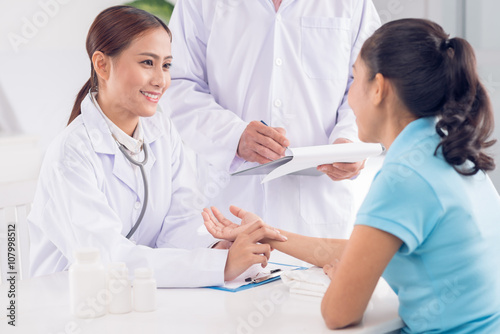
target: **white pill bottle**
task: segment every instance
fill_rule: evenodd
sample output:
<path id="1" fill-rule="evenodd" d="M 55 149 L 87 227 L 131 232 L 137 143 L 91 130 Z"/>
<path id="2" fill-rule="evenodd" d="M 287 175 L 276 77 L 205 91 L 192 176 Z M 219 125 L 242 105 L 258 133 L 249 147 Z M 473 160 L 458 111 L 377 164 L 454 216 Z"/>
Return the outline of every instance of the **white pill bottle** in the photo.
<path id="1" fill-rule="evenodd" d="M 94 318 L 102 316 L 106 313 L 108 298 L 108 293 L 106 289 L 106 273 L 103 265 L 100 260 L 99 250 L 96 248 L 83 248 L 75 251 L 74 255 L 76 262 L 69 267 L 69 277 L 70 299 L 71 311 L 74 316 L 80 318 Z"/>
<path id="2" fill-rule="evenodd" d="M 134 310 L 140 312 L 148 312 L 156 310 L 156 294 L 157 286 L 156 281 L 153 277 L 153 273 L 151 269 L 145 268 L 137 268 L 134 272 L 133 290 Z"/>
<path id="3" fill-rule="evenodd" d="M 108 307 L 108 312 L 112 314 L 120 314 L 127 313 L 132 311 L 132 300 L 131 283 L 129 279 L 129 271 L 124 262 L 115 262 L 108 265 L 108 271 L 107 287 L 111 297 Z"/>

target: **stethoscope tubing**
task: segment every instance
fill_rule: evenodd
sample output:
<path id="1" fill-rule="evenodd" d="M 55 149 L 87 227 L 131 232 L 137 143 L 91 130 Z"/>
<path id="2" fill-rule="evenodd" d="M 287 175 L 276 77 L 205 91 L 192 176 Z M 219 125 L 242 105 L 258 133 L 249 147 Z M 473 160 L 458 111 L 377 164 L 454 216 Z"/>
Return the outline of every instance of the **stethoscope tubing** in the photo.
<path id="1" fill-rule="evenodd" d="M 144 198 L 142 208 L 139 216 L 136 222 L 126 236 L 129 240 L 138 228 L 144 216 L 147 207 L 148 201 L 148 196 L 149 190 L 147 178 L 144 167 L 148 160 L 148 154 L 147 145 L 143 144 L 144 154 L 144 158 L 142 162 L 137 161 L 132 158 L 127 152 L 127 150 L 124 145 L 118 142 L 113 136 L 119 148 L 122 153 L 130 163 L 139 167 L 141 172 L 144 188 Z M 89 93 L 91 100 L 98 109 L 97 104 L 92 93 L 91 89 L 89 89 Z"/>
<path id="2" fill-rule="evenodd" d="M 128 161 L 140 168 L 141 173 L 143 181 L 144 189 L 144 198 L 142 208 L 139 216 L 136 222 L 125 238 L 130 239 L 135 232 L 139 226 L 144 216 L 147 207 L 148 201 L 148 193 L 149 193 L 147 177 L 146 175 L 144 166 L 146 165 L 148 158 L 148 152 L 147 145 L 143 145 L 144 155 L 144 159 L 140 162 L 135 160 L 126 152 L 126 148 L 121 144 L 119 144 L 119 148 Z"/>

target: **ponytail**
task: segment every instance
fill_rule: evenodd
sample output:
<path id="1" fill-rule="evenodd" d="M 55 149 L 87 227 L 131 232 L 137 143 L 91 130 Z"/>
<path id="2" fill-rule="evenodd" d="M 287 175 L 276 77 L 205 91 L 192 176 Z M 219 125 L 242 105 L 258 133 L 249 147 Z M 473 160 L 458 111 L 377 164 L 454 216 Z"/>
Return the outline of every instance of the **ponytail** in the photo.
<path id="1" fill-rule="evenodd" d="M 479 170 L 490 171 L 496 167 L 493 158 L 485 153 L 485 149 L 492 146 L 496 141 L 489 139 L 493 131 L 494 124 L 492 107 L 484 86 L 480 82 L 476 69 L 476 61 L 473 49 L 468 42 L 460 38 L 448 39 L 448 36 L 439 25 L 428 20 L 418 19 L 403 19 L 386 23 L 366 40 L 360 52 L 360 56 L 366 64 L 372 78 L 378 73 L 389 79 L 395 85 L 398 97 L 416 118 L 438 116 L 436 130 L 441 139 L 434 153 L 436 154 L 440 148 L 445 160 L 461 175 L 475 175 Z"/>
<path id="2" fill-rule="evenodd" d="M 84 99 L 89 92 L 89 91 L 92 86 L 90 78 L 81 89 L 77 95 L 73 108 L 68 121 L 68 125 L 79 115 L 81 114 L 81 104 Z"/>
<path id="3" fill-rule="evenodd" d="M 441 50 L 444 54 L 448 91 L 446 101 L 439 111 L 439 120 L 435 128 L 441 139 L 436 151 L 441 147 L 444 158 L 459 173 L 463 175 L 475 175 L 479 170 L 490 171 L 495 168 L 495 163 L 492 157 L 485 153 L 484 149 L 492 146 L 496 141 L 488 139 L 493 131 L 494 124 L 492 107 L 484 87 L 480 81 L 476 69 L 476 61 L 472 47 L 466 40 L 459 38 L 442 41 Z M 472 162 L 472 166 L 463 164 L 468 160 Z"/>

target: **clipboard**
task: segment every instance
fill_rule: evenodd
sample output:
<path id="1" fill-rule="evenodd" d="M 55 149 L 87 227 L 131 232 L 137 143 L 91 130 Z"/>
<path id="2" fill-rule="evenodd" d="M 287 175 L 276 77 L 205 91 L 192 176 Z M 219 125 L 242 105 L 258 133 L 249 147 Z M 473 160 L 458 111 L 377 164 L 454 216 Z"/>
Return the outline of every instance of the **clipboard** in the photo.
<path id="1" fill-rule="evenodd" d="M 265 175 L 261 183 L 267 182 L 285 175 L 300 175 L 317 176 L 324 174 L 316 169 L 317 165 L 328 164 L 337 162 L 352 163 L 361 161 L 367 158 L 377 156 L 383 153 L 385 149 L 381 144 L 373 143 L 345 143 L 343 144 L 335 144 L 305 147 L 287 148 L 285 157 L 261 165 L 257 165 L 232 173 L 231 176 L 248 175 Z"/>
<path id="2" fill-rule="evenodd" d="M 242 291 L 266 284 L 281 279 L 281 273 L 294 270 L 301 270 L 308 269 L 305 267 L 292 265 L 273 262 L 268 262 L 267 268 L 262 268 L 260 264 L 253 265 L 235 279 L 229 282 L 225 282 L 224 286 L 216 286 L 206 287 L 212 289 L 233 292 Z M 270 272 L 278 269 L 281 270 L 277 274 L 273 274 Z M 246 281 L 247 278 L 252 278 L 256 280 L 252 282 Z"/>

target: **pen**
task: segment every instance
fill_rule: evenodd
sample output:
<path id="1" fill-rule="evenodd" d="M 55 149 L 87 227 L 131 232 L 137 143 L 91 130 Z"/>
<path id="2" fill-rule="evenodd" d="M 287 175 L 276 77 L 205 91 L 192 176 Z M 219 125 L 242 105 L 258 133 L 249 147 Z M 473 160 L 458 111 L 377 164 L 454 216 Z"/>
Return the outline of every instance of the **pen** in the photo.
<path id="1" fill-rule="evenodd" d="M 245 282 L 255 283 L 259 283 L 268 279 L 273 278 L 280 275 L 274 275 L 277 273 L 281 272 L 281 269 L 277 268 L 279 269 L 274 269 L 270 270 L 270 274 L 259 278 L 259 277 L 249 277 L 245 278 Z M 256 275 L 258 276 L 258 274 Z"/>
<path id="2" fill-rule="evenodd" d="M 260 122 L 265 125 L 268 126 L 268 124 L 262 120 Z M 288 148 L 287 146 L 286 148 Z"/>

